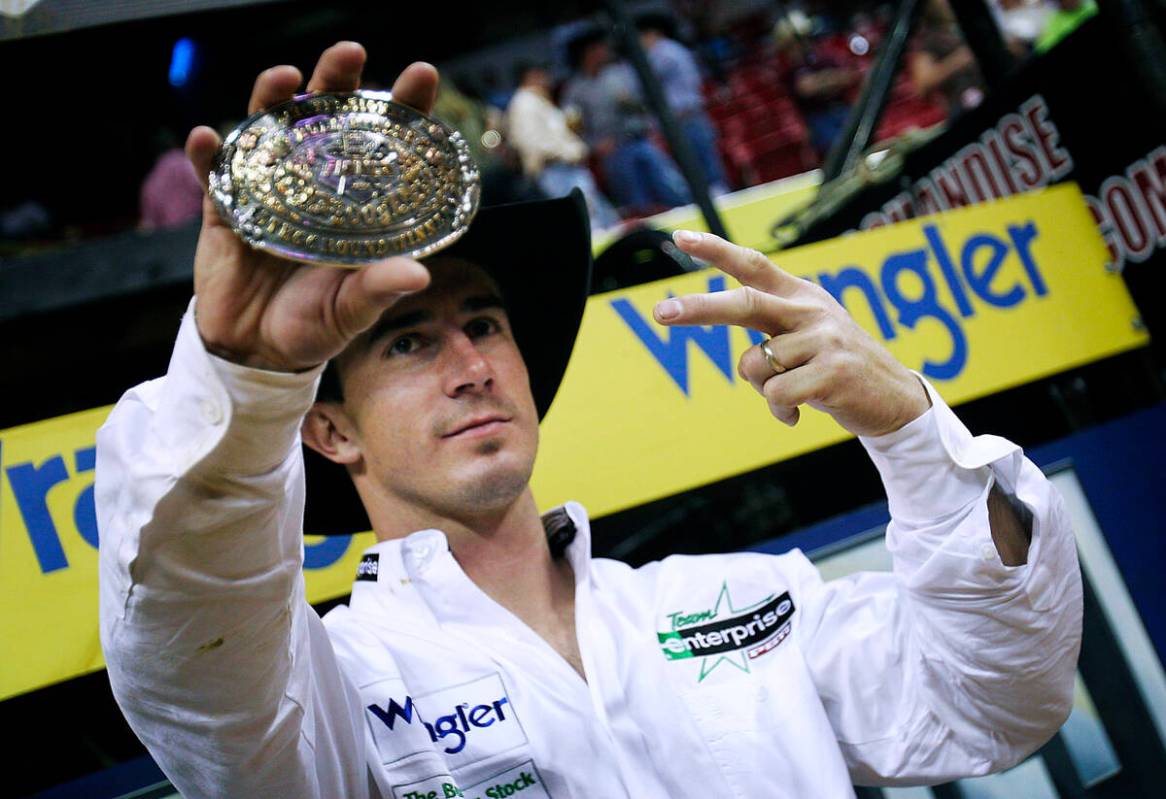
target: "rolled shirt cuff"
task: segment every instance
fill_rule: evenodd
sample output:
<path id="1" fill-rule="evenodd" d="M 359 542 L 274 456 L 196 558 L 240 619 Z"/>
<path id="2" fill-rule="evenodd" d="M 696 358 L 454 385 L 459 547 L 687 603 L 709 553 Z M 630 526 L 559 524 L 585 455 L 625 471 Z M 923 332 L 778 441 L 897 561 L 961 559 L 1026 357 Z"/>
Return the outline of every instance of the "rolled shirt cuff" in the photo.
<path id="1" fill-rule="evenodd" d="M 989 435 L 973 436 L 928 382 L 920 377 L 933 404 L 928 411 L 898 430 L 881 436 L 859 438 L 878 471 L 885 489 L 892 518 L 899 524 L 914 527 L 927 526 L 957 513 L 984 495 L 993 480 L 990 464 L 1019 451 L 1018 447 L 1005 439 Z"/>

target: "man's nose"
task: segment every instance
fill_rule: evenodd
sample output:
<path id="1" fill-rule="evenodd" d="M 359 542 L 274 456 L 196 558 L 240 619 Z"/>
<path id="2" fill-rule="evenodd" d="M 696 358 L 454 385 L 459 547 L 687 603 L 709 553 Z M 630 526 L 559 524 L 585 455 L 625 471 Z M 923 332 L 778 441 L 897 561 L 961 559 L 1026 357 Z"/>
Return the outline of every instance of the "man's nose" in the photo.
<path id="1" fill-rule="evenodd" d="M 494 376 L 491 364 L 476 345 L 474 340 L 460 332 L 449 339 L 444 356 L 447 361 L 445 365 L 446 381 L 446 392 L 451 398 L 462 394 L 481 391 L 492 387 Z"/>

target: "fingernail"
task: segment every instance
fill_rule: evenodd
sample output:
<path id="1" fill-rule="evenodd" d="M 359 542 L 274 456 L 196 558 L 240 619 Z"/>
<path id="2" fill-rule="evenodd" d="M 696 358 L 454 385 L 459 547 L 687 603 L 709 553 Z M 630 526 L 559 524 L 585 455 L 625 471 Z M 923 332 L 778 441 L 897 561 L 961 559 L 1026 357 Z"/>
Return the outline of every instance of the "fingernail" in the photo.
<path id="1" fill-rule="evenodd" d="M 681 244 L 690 243 L 694 243 L 700 240 L 702 236 L 700 233 L 688 230 L 678 230 L 673 233 L 673 240 Z"/>
<path id="2" fill-rule="evenodd" d="M 661 320 L 667 320 L 677 317 L 681 311 L 681 306 L 680 302 L 674 299 L 667 299 L 656 304 L 655 309 L 657 318 Z"/>

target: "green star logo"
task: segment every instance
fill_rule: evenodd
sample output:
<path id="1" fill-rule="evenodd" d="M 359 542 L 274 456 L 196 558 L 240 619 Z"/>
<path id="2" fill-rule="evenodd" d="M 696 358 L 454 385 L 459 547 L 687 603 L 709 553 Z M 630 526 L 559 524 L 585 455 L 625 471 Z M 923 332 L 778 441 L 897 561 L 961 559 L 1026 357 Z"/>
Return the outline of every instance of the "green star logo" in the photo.
<path id="1" fill-rule="evenodd" d="M 723 662 L 746 673 L 750 673 L 749 659 L 745 646 L 734 647 L 730 650 L 704 656 L 695 653 L 685 643 L 686 633 L 726 625 L 720 620 L 725 619 L 731 624 L 741 618 L 747 618 L 756 611 L 775 601 L 775 594 L 771 594 L 751 604 L 737 606 L 734 602 L 726 580 L 722 584 L 715 604 L 711 610 L 687 614 L 681 611 L 668 615 L 672 623 L 672 631 L 657 634 L 666 658 L 673 660 L 701 657 L 701 665 L 698 682 L 702 682 L 708 676 Z"/>

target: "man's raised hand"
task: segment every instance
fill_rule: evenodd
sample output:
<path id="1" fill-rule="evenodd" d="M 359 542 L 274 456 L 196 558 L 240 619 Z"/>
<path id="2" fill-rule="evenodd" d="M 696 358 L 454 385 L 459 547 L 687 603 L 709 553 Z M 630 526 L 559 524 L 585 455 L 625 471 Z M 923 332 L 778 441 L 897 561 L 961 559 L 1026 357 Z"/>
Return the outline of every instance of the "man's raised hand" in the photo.
<path id="1" fill-rule="evenodd" d="M 194 263 L 197 327 L 209 351 L 240 364 L 277 371 L 297 371 L 317 365 L 339 353 L 351 339 L 375 322 L 384 311 L 403 295 L 423 289 L 429 282 L 428 270 L 412 259 L 397 256 L 356 269 L 303 265 L 256 250 L 239 239 L 219 215 L 210 198 L 204 195 L 202 226 Z M 344 92 L 358 89 L 367 54 L 360 44 L 343 41 L 322 52 L 306 89 L 311 92 Z M 303 77 L 297 68 L 284 65 L 266 70 L 256 78 L 248 109 L 250 114 L 291 99 L 300 89 Z M 428 114 L 435 99 L 438 76 L 431 64 L 415 63 L 402 72 L 392 87 L 393 99 Z M 190 132 L 185 149 L 204 186 L 221 139 L 213 129 L 199 126 Z"/>
<path id="2" fill-rule="evenodd" d="M 664 325 L 700 325 L 731 324 L 754 329 L 773 337 L 767 345 L 784 372 L 775 372 L 760 346 L 749 347 L 738 362 L 738 371 L 767 401 L 772 415 L 791 426 L 797 423 L 801 403 L 830 413 L 844 428 L 857 435 L 875 436 L 895 431 L 925 412 L 931 403 L 920 381 L 882 346 L 875 342 L 828 292 L 813 283 L 788 274 L 759 252 L 734 245 L 712 234 L 679 231 L 673 236 L 678 247 L 688 254 L 708 262 L 740 282 L 742 287 L 728 291 L 687 295 L 658 302 L 654 310 L 655 320 Z"/>

